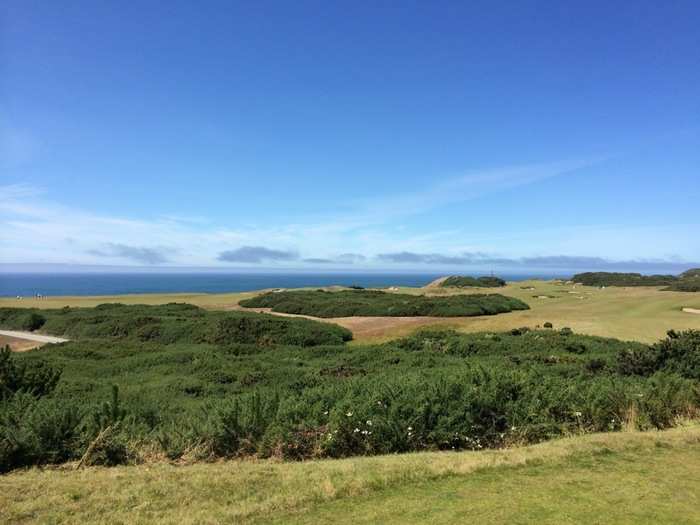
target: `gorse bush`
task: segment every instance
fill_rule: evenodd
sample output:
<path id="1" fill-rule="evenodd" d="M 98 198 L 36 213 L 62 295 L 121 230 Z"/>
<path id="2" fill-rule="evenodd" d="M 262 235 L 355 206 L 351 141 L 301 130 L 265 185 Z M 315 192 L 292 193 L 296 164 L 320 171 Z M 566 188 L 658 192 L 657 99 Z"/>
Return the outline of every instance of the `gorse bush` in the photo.
<path id="1" fill-rule="evenodd" d="M 352 338 L 351 332 L 336 325 L 315 323 L 305 319 L 286 319 L 275 316 L 254 314 L 246 312 L 217 312 L 207 311 L 193 305 L 172 303 L 158 306 L 103 304 L 93 308 L 70 308 L 36 311 L 18 308 L 0 308 L 0 326 L 17 329 L 25 329 L 26 319 L 33 316 L 43 319 L 43 328 L 49 333 L 76 339 L 126 339 L 163 344 L 184 343 L 203 343 L 226 344 L 238 343 L 255 344 L 285 344 L 307 346 L 322 344 L 340 344 Z"/>
<path id="2" fill-rule="evenodd" d="M 19 392 L 24 392 L 38 397 L 51 393 L 56 386 L 62 372 L 45 365 L 41 360 L 33 363 L 16 362 L 8 345 L 6 347 L 0 349 L 0 400 L 8 398 Z"/>
<path id="3" fill-rule="evenodd" d="M 281 325 L 289 332 L 275 332 L 264 342 L 264 328 L 270 316 L 254 314 L 228 318 L 187 307 L 119 307 L 111 305 L 63 314 L 45 311 L 47 321 L 81 336 L 62 344 L 18 354 L 3 353 L 2 375 L 6 388 L 0 404 L 0 470 L 86 458 L 85 463 L 109 465 L 141 461 L 149 457 L 208 459 L 223 457 L 275 457 L 292 460 L 428 450 L 476 449 L 534 442 L 575 433 L 618 430 L 627 427 L 666 428 L 682 418 L 695 416 L 700 403 L 697 332 L 670 332 L 668 338 L 652 346 L 578 334 L 569 331 L 520 329 L 508 332 L 464 334 L 449 330 L 423 330 L 384 345 L 322 344 L 325 324 L 308 321 Z M 153 326 L 160 319 L 161 335 L 143 337 L 143 327 Z M 51 377 L 52 388 L 37 388 L 41 377 Z M 179 330 L 180 324 L 194 328 L 195 335 Z M 278 344 L 276 340 L 294 340 L 295 344 Z"/>
<path id="4" fill-rule="evenodd" d="M 309 315 L 324 318 L 356 316 L 431 316 L 446 317 L 492 315 L 518 310 L 529 309 L 528 305 L 518 299 L 495 294 L 458 295 L 445 297 L 432 297 L 390 293 L 373 290 L 349 290 L 330 292 L 321 290 L 308 291 L 271 292 L 241 301 L 240 306 L 255 308 L 270 308 L 276 312 Z"/>
<path id="5" fill-rule="evenodd" d="M 83 415 L 76 403 L 60 399 L 38 398 L 26 393 L 19 393 L 0 402 L 0 472 L 23 466 L 50 463 L 61 463 L 79 457 L 83 441 Z"/>
<path id="6" fill-rule="evenodd" d="M 45 317 L 35 312 L 33 312 L 26 315 L 22 320 L 21 327 L 23 330 L 32 331 L 38 330 L 40 328 L 44 325 L 46 321 Z"/>
<path id="7" fill-rule="evenodd" d="M 649 347 L 621 353 L 618 357 L 618 367 L 621 373 L 648 376 L 660 371 L 671 372 L 683 377 L 700 381 L 700 331 L 692 330 L 678 333 L 672 330 L 668 332 L 668 338 Z"/>

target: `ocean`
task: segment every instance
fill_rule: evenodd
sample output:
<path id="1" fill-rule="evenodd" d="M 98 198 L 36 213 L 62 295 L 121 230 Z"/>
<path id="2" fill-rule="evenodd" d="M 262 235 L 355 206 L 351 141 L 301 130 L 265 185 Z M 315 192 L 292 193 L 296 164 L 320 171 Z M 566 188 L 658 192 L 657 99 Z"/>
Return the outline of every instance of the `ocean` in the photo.
<path id="1" fill-rule="evenodd" d="M 218 293 L 248 291 L 269 288 L 291 288 L 338 285 L 372 287 L 405 286 L 424 286 L 445 273 L 259 273 L 70 273 L 0 273 L 0 296 L 8 297 L 41 295 L 46 296 L 81 295 L 107 295 L 153 293 L 181 293 L 191 292 Z M 553 278 L 553 275 L 498 275 L 507 280 L 522 280 L 530 278 Z"/>

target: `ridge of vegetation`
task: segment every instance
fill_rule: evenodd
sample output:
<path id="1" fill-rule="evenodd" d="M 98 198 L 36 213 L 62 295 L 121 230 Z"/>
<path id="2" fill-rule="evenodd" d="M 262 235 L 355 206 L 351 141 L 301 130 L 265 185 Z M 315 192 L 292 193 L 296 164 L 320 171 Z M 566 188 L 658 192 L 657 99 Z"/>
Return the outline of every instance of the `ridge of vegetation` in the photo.
<path id="1" fill-rule="evenodd" d="M 0 328 L 34 331 L 40 329 L 55 336 L 64 336 L 74 339 L 96 339 L 114 341 L 148 342 L 165 345 L 178 343 L 201 344 L 230 344 L 235 343 L 258 344 L 284 344 L 304 346 L 312 346 L 324 344 L 340 344 L 353 338 L 351 332 L 339 326 L 327 323 L 320 323 L 305 319 L 282 318 L 277 316 L 237 311 L 226 312 L 207 310 L 186 303 L 172 303 L 154 306 L 112 303 L 99 305 L 93 308 L 76 308 L 66 307 L 59 309 L 13 308 L 8 307 L 0 308 Z"/>
<path id="2" fill-rule="evenodd" d="M 690 269 L 677 276 L 671 275 L 644 275 L 637 273 L 605 272 L 588 272 L 576 274 L 572 278 L 573 282 L 589 286 L 621 286 L 625 287 L 634 286 L 667 286 L 663 290 L 670 291 L 697 292 L 700 291 L 700 269 Z"/>
<path id="3" fill-rule="evenodd" d="M 694 292 L 700 292 L 700 269 L 691 269 L 681 274 L 678 279 L 666 288 L 663 289 L 669 291 Z"/>
<path id="4" fill-rule="evenodd" d="M 589 286 L 658 286 L 669 285 L 678 279 L 673 275 L 643 275 L 639 273 L 605 272 L 585 272 L 577 274 L 572 277 L 573 282 Z"/>
<path id="5" fill-rule="evenodd" d="M 694 268 L 685 271 L 679 275 L 679 278 L 682 279 L 696 278 L 700 278 L 700 268 Z"/>
<path id="6" fill-rule="evenodd" d="M 376 290 L 348 290 L 336 291 L 314 290 L 298 290 L 266 293 L 238 302 L 241 306 L 249 308 L 270 308 L 274 312 L 306 315 L 322 318 L 361 316 L 391 316 L 396 317 L 419 316 L 450 317 L 465 317 L 505 313 L 515 310 L 528 310 L 529 306 L 521 300 L 497 294 L 477 294 L 434 297 L 384 292 Z"/>
<path id="7" fill-rule="evenodd" d="M 470 287 L 502 287 L 506 285 L 506 281 L 498 277 L 490 276 L 484 276 L 476 278 L 469 276 L 458 276 L 450 276 L 443 281 L 440 285 L 442 287 L 455 287 L 459 288 Z"/>

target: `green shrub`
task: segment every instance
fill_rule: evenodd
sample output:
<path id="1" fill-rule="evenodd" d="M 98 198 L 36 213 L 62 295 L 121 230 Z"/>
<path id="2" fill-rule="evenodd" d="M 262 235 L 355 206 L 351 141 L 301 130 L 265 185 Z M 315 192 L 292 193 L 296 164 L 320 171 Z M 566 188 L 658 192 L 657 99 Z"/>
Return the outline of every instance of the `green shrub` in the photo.
<path id="1" fill-rule="evenodd" d="M 700 331 L 690 330 L 678 333 L 670 330 L 667 338 L 649 347 L 633 350 L 629 350 L 618 354 L 618 369 L 622 374 L 631 375 L 649 376 L 658 371 L 671 372 L 688 379 L 700 380 Z"/>
<path id="2" fill-rule="evenodd" d="M 78 457 L 82 446 L 82 414 L 75 404 L 61 400 L 47 399 L 38 399 L 28 394 L 19 394 L 3 401 L 0 405 L 0 472 L 5 472 L 18 467 L 48 463 L 59 463 Z"/>
<path id="3" fill-rule="evenodd" d="M 48 366 L 44 361 L 24 362 L 18 362 L 7 345 L 6 347 L 0 349 L 0 401 L 20 392 L 24 392 L 39 397 L 49 394 L 54 390 L 61 376 L 61 371 Z"/>
<path id="4" fill-rule="evenodd" d="M 46 320 L 43 316 L 37 313 L 33 312 L 28 314 L 23 320 L 21 326 L 22 330 L 33 331 L 37 330 L 45 324 Z"/>
<path id="5" fill-rule="evenodd" d="M 209 342 L 215 344 L 243 343 L 248 344 L 290 344 L 308 346 L 327 344 L 340 344 L 353 338 L 351 332 L 339 326 L 302 319 L 281 318 L 277 316 L 247 312 L 220 312 L 206 311 L 195 306 L 184 304 L 173 303 L 159 306 L 104 304 L 91 308 L 75 308 L 37 311 L 18 308 L 0 308 L 0 327 L 12 329 L 25 329 L 29 318 L 39 320 L 48 333 L 67 336 L 73 339 L 103 339 L 134 340 L 164 344 Z"/>

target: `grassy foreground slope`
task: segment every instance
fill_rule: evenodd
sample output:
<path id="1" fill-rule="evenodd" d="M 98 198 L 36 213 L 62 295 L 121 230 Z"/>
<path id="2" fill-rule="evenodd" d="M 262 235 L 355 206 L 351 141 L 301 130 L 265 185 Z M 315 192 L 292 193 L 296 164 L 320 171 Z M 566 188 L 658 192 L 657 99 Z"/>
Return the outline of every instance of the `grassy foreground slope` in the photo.
<path id="1" fill-rule="evenodd" d="M 494 451 L 426 453 L 292 463 L 236 461 L 179 466 L 168 464 L 74 470 L 25 470 L 3 476 L 0 494 L 0 520 L 4 523 L 48 522 L 53 523 L 369 523 L 553 523 L 699 523 L 700 517 L 700 427 L 690 426 L 662 432 L 599 434 L 558 440 L 527 447 Z"/>
<path id="2" fill-rule="evenodd" d="M 500 314 L 516 310 L 529 310 L 528 304 L 518 299 L 497 294 L 477 294 L 436 297 L 391 293 L 375 290 L 350 290 L 336 291 L 314 290 L 299 290 L 297 291 L 269 292 L 238 302 L 241 306 L 249 308 L 271 308 L 273 312 L 308 315 L 323 318 L 362 316 L 385 316 L 408 317 L 412 316 L 463 317 Z"/>

